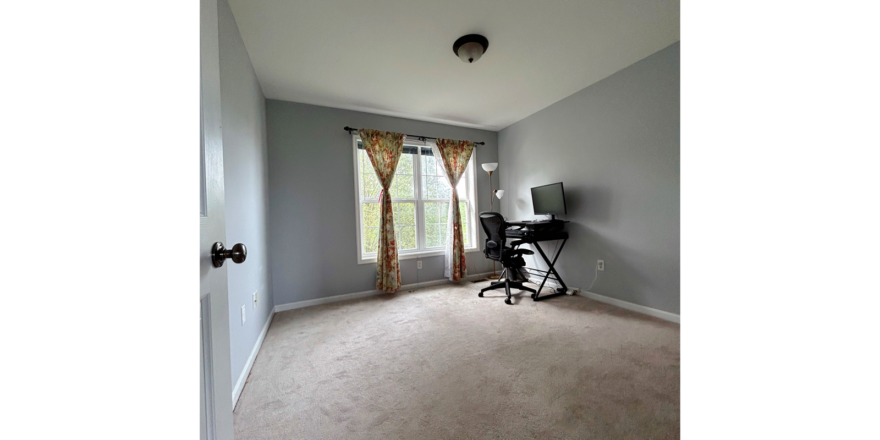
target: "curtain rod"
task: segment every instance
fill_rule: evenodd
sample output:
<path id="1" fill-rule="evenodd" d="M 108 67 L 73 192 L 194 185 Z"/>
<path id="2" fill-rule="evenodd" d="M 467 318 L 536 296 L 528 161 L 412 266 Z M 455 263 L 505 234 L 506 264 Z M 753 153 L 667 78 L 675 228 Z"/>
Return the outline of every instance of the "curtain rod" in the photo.
<path id="1" fill-rule="evenodd" d="M 422 136 L 405 134 L 405 136 L 414 138 L 418 138 L 423 140 L 432 139 L 436 140 L 438 138 L 434 137 Z M 346 126 L 345 125 L 344 130 L 350 132 L 348 133 L 352 134 L 352 131 L 357 131 L 358 129 Z M 485 145 L 485 142 L 474 142 L 475 145 Z"/>

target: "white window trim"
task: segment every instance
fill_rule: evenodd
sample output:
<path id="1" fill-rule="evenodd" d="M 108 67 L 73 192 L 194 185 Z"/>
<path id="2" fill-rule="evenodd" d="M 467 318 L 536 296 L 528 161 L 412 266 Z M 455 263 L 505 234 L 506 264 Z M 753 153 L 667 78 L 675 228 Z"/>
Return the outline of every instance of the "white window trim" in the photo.
<path id="1" fill-rule="evenodd" d="M 478 242 L 480 235 L 478 230 L 480 226 L 478 217 L 479 213 L 476 168 L 476 147 L 465 172 L 470 174 L 468 181 L 468 190 L 469 196 L 467 201 L 470 214 L 470 227 L 468 228 L 470 245 L 465 247 L 465 253 L 471 253 L 481 251 Z M 352 144 L 354 171 L 354 185 L 356 224 L 356 243 L 358 264 L 372 264 L 376 262 L 376 254 L 364 254 L 362 246 L 362 219 L 358 169 L 357 141 L 361 138 L 355 133 L 352 137 Z M 422 205 L 424 201 L 420 199 L 421 185 L 421 160 L 415 160 L 414 169 L 419 178 L 414 175 L 414 182 L 416 194 L 416 207 L 415 211 L 417 232 L 417 242 L 421 244 L 426 236 L 424 222 L 421 218 L 423 210 Z M 445 255 L 445 245 L 444 248 L 421 249 L 402 251 L 398 251 L 398 260 L 404 260 Z M 418 146 L 430 146 L 427 142 L 407 138 L 404 144 Z"/>

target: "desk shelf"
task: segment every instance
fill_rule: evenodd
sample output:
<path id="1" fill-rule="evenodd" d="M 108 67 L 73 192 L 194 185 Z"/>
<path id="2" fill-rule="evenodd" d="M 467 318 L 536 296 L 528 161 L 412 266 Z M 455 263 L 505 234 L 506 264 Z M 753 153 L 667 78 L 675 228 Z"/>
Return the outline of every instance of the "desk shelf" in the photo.
<path id="1" fill-rule="evenodd" d="M 529 282 L 540 285 L 546 283 L 546 281 L 553 281 L 556 285 L 560 285 L 561 279 L 552 272 L 539 269 L 535 268 L 525 267 L 520 268 L 529 275 Z M 532 275 L 536 277 L 543 280 L 543 282 L 537 281 L 532 281 Z"/>
<path id="2" fill-rule="evenodd" d="M 543 280 L 539 283 L 535 281 L 529 281 L 540 285 L 536 293 L 532 295 L 533 300 L 537 301 L 557 296 L 566 294 L 568 289 L 562 278 L 555 269 L 555 264 L 568 238 L 568 233 L 564 231 L 554 231 L 553 233 L 528 236 L 522 239 L 523 244 L 528 244 L 534 247 L 538 252 L 547 265 L 548 270 L 526 267 L 521 268 L 529 275 L 537 277 Z M 560 240 L 561 238 L 562 242 L 551 260 L 546 254 L 540 244 L 541 241 Z M 558 287 L 554 289 L 554 293 L 543 296 L 541 294 L 544 286 L 548 280 L 552 280 Z"/>

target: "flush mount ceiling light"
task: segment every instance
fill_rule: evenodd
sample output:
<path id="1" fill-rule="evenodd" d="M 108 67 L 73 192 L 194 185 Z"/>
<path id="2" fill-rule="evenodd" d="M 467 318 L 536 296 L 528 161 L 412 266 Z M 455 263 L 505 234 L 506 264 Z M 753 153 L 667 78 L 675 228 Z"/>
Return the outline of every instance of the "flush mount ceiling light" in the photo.
<path id="1" fill-rule="evenodd" d="M 480 57 L 484 54 L 488 47 L 488 41 L 484 36 L 476 34 L 471 34 L 458 38 L 453 45 L 453 52 L 465 63 L 472 63 L 480 59 Z"/>

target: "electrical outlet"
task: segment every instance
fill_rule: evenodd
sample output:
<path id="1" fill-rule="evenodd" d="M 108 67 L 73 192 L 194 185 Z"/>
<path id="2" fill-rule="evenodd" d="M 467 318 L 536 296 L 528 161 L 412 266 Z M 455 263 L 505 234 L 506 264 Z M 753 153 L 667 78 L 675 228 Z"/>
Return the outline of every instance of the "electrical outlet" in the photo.
<path id="1" fill-rule="evenodd" d="M 258 293 L 256 290 L 252 295 L 252 304 L 254 309 L 255 309 L 258 301 Z"/>
<path id="2" fill-rule="evenodd" d="M 422 262 L 423 261 L 419 260 L 417 262 L 417 269 L 420 270 L 421 270 L 423 266 L 422 267 Z"/>
<path id="3" fill-rule="evenodd" d="M 598 260 L 597 263 L 597 269 L 600 271 L 604 271 L 605 266 L 604 264 L 604 260 Z"/>
<path id="4" fill-rule="evenodd" d="M 241 324 L 244 325 L 246 321 L 246 310 L 245 305 L 242 305 L 241 308 Z"/>

